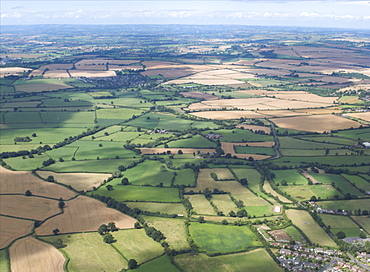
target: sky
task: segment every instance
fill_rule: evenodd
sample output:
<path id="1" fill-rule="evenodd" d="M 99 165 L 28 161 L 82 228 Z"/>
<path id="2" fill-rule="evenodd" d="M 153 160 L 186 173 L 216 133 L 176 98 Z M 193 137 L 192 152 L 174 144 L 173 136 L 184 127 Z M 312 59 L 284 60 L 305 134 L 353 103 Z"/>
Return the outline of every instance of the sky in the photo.
<path id="1" fill-rule="evenodd" d="M 330 0 L 307 1 L 303 0 L 226 0 L 216 1 L 212 0 L 198 1 L 189 0 L 179 1 L 156 1 L 152 0 L 146 1 L 127 1 L 123 0 L 109 1 L 74 1 L 70 0 L 58 1 L 49 0 L 45 1 L 23 1 L 1 0 L 1 25 L 63 24 L 185 24 L 212 25 L 216 24 L 282 26 L 334 27 L 339 28 L 355 28 L 370 29 L 370 1 Z"/>

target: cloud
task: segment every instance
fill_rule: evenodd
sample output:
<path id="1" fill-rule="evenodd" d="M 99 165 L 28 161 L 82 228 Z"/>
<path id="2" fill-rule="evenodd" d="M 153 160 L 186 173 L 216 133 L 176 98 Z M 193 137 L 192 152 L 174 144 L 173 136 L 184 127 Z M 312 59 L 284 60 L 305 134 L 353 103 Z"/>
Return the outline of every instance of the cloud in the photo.
<path id="1" fill-rule="evenodd" d="M 11 10 L 23 9 L 26 7 L 22 6 L 14 6 L 16 7 L 12 7 Z"/>

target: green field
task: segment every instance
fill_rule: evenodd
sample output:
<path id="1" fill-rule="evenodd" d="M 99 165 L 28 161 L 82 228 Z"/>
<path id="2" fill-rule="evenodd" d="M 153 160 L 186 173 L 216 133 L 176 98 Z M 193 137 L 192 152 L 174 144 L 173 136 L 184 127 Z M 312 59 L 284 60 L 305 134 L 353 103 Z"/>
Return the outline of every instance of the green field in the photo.
<path id="1" fill-rule="evenodd" d="M 324 143 L 320 143 L 302 140 L 291 137 L 279 137 L 280 148 L 285 149 L 315 149 L 325 149 L 327 148 L 332 149 L 336 149 L 340 147 L 340 145 L 336 144 Z"/>
<path id="2" fill-rule="evenodd" d="M 232 211 L 236 212 L 238 209 L 235 204 L 231 199 L 229 195 L 227 194 L 224 194 L 220 195 L 213 195 L 212 197 L 212 201 L 218 209 L 218 210 L 222 212 L 226 215 L 231 211 Z"/>
<path id="3" fill-rule="evenodd" d="M 162 202 L 180 202 L 180 199 L 178 195 L 178 188 L 170 188 L 148 187 L 144 186 L 116 185 L 112 191 L 108 191 L 105 186 L 100 187 L 98 190 L 93 192 L 95 194 L 111 197 L 118 201 L 146 201 L 151 202 L 155 201 Z"/>
<path id="4" fill-rule="evenodd" d="M 360 138 L 361 140 L 366 141 L 370 141 L 370 128 L 364 128 L 360 129 L 357 129 L 340 131 L 334 134 L 342 137 L 344 137 L 352 139 L 356 141 Z"/>
<path id="5" fill-rule="evenodd" d="M 126 229 L 111 233 L 118 242 L 112 244 L 127 260 L 131 259 L 135 259 L 139 264 L 155 258 L 163 254 L 163 247 L 159 243 L 155 242 L 152 238 L 148 237 L 143 229 Z"/>
<path id="6" fill-rule="evenodd" d="M 7 249 L 3 249 L 1 250 L 0 251 L 0 271 L 5 272 L 10 272 L 10 264 L 8 256 L 8 252 Z"/>
<path id="7" fill-rule="evenodd" d="M 341 174 L 341 176 L 345 178 L 347 180 L 356 185 L 356 187 L 365 191 L 366 192 L 370 191 L 370 182 L 363 178 L 359 176 L 355 175 Z"/>
<path id="8" fill-rule="evenodd" d="M 313 185 L 285 186 L 279 186 L 280 190 L 281 190 L 287 193 L 297 200 L 297 201 L 308 200 L 313 196 L 315 196 L 322 199 L 333 198 L 335 194 L 336 195 L 342 196 L 342 194 L 331 186 L 330 184 L 325 184 L 327 185 Z"/>
<path id="9" fill-rule="evenodd" d="M 126 205 L 130 207 L 131 208 L 138 208 L 144 211 L 147 211 L 155 213 L 158 212 L 168 214 L 184 214 L 185 217 L 186 215 L 186 210 L 182 203 L 166 203 L 146 202 L 126 202 Z"/>
<path id="10" fill-rule="evenodd" d="M 252 216 L 261 217 L 265 215 L 268 216 L 276 213 L 273 212 L 273 208 L 275 208 L 271 205 L 266 205 L 262 206 L 247 206 L 244 208 L 247 212 L 249 216 Z"/>
<path id="11" fill-rule="evenodd" d="M 189 244 L 187 240 L 187 236 L 186 232 L 185 221 L 180 219 L 173 219 L 156 217 L 152 217 L 146 216 L 145 218 L 146 222 L 148 222 L 150 226 L 154 226 L 154 227 L 162 232 L 166 238 L 166 242 L 170 245 L 170 248 L 179 251 L 189 249 Z"/>
<path id="12" fill-rule="evenodd" d="M 288 185 L 294 185 L 292 184 L 301 185 L 307 185 L 308 181 L 307 179 L 295 170 L 277 170 L 271 172 L 275 174 L 274 182 L 277 183 L 282 184 L 280 183 L 284 180 L 286 181 Z"/>
<path id="13" fill-rule="evenodd" d="M 182 139 L 174 141 L 168 142 L 167 144 L 169 148 L 214 148 L 216 147 L 216 143 L 210 141 L 202 137 L 202 136 L 197 135 L 186 139 Z M 162 146 L 157 146 L 160 147 L 164 147 Z"/>
<path id="14" fill-rule="evenodd" d="M 357 222 L 368 234 L 369 236 L 370 234 L 370 216 L 352 216 L 351 218 Z"/>
<path id="15" fill-rule="evenodd" d="M 257 238 L 253 232 L 247 227 L 243 226 L 230 226 L 207 224 L 196 223 L 192 223 L 189 227 L 189 231 L 191 236 L 199 247 L 200 251 L 205 251 L 209 253 L 214 253 L 219 252 L 223 253 L 237 251 L 245 250 L 250 247 L 262 246 L 262 244 Z"/>
<path id="16" fill-rule="evenodd" d="M 343 231 L 346 235 L 346 237 L 358 237 L 360 230 L 359 226 L 350 219 L 349 217 L 345 216 L 336 215 L 324 214 L 320 214 L 320 218 L 322 219 L 324 224 L 328 227 L 328 226 L 332 227 L 330 229 L 333 234 L 336 235 L 339 231 Z"/>
<path id="17" fill-rule="evenodd" d="M 357 143 L 357 141 L 350 139 L 335 137 L 317 136 L 312 136 L 310 137 L 300 137 L 300 139 L 312 141 L 326 143 L 330 143 L 344 145 L 356 145 Z"/>
<path id="18" fill-rule="evenodd" d="M 314 220 L 307 211 L 299 210 L 295 210 L 289 209 L 291 210 L 286 210 L 286 214 L 293 224 L 299 228 L 300 230 L 304 232 L 311 242 L 317 244 L 321 246 L 325 246 L 336 247 L 336 245 L 332 239 L 325 232 Z"/>
<path id="19" fill-rule="evenodd" d="M 208 200 L 207 200 L 203 194 L 196 194 L 194 195 L 187 195 L 184 197 L 188 197 L 191 204 L 192 204 L 194 211 L 198 214 L 207 215 L 205 214 L 212 215 L 216 215 L 216 213 L 211 205 Z"/>
<path id="20" fill-rule="evenodd" d="M 186 272 L 233 272 L 237 271 L 264 272 L 269 272 L 273 271 L 280 272 L 284 271 L 269 255 L 264 249 L 258 249 L 248 252 L 225 255 L 214 257 L 209 257 L 205 254 L 200 254 L 193 256 L 189 254 L 183 254 L 175 256 L 175 263 L 178 264 L 181 269 Z"/>
<path id="21" fill-rule="evenodd" d="M 139 267 L 131 271 L 140 272 L 180 272 L 171 262 L 170 258 L 166 255 L 164 255 L 150 261 L 140 265 Z"/>
<path id="22" fill-rule="evenodd" d="M 60 250 L 70 258 L 67 266 L 68 271 L 119 271 L 123 268 L 127 268 L 127 260 L 122 257 L 111 245 L 104 243 L 102 237 L 96 232 L 92 233 L 84 233 L 60 235 L 57 238 L 62 240 L 63 244 L 68 245 Z M 55 236 L 42 237 L 43 240 L 53 243 L 56 238 Z M 121 243 L 125 244 L 127 241 L 120 239 L 115 244 Z M 116 232 L 112 235 L 117 239 Z"/>
<path id="23" fill-rule="evenodd" d="M 243 154 L 259 154 L 263 155 L 274 156 L 275 154 L 275 153 L 274 149 L 266 147 L 261 147 L 243 146 L 234 146 L 234 149 L 236 153 Z"/>
<path id="24" fill-rule="evenodd" d="M 308 157 L 284 157 L 274 160 L 273 163 L 278 165 L 295 166 L 299 166 L 303 164 L 310 163 L 315 163 L 326 164 L 332 166 L 340 166 L 357 165 L 361 165 L 362 163 L 369 164 L 370 162 L 370 156 L 352 156 L 350 155 L 338 156 L 334 156 Z M 368 171 L 369 167 L 365 167 L 365 171 L 364 172 Z"/>
<path id="25" fill-rule="evenodd" d="M 286 234 L 290 236 L 293 240 L 306 244 L 306 240 L 305 239 L 297 229 L 297 228 L 293 226 L 290 226 L 284 229 L 284 230 Z"/>
<path id="26" fill-rule="evenodd" d="M 29 171 L 42 167 L 43 160 L 44 162 L 50 158 L 47 155 L 43 154 L 41 155 L 35 155 L 35 157 L 33 158 L 28 158 L 27 156 L 25 160 L 21 157 L 15 157 L 7 159 L 4 159 L 4 162 L 14 169 L 18 170 Z"/>
<path id="27" fill-rule="evenodd" d="M 311 149 L 294 149 L 286 148 L 284 149 L 280 148 L 279 150 L 282 156 L 324 156 L 325 154 L 325 150 L 323 149 L 317 149 L 319 150 Z"/>
<path id="28" fill-rule="evenodd" d="M 97 118 L 100 119 L 116 119 L 121 121 L 122 122 L 131 118 L 135 115 L 137 116 L 141 114 L 143 112 L 142 110 L 134 109 L 123 108 L 120 108 L 116 109 L 100 109 L 96 111 Z"/>
<path id="29" fill-rule="evenodd" d="M 325 209 L 330 209 L 334 210 L 341 209 L 349 211 L 352 211 L 356 209 L 363 209 L 366 207 L 370 207 L 370 199 L 352 199 L 350 200 L 327 201 L 321 201 L 316 203 L 322 208 Z"/>
<path id="30" fill-rule="evenodd" d="M 362 196 L 364 194 L 354 187 L 348 182 L 339 176 L 335 175 L 326 175 L 322 174 L 310 173 L 310 175 L 318 181 L 325 184 L 330 184 L 334 182 L 336 186 L 340 188 L 341 189 L 343 194 L 349 193 L 352 195 L 358 196 Z"/>
<path id="31" fill-rule="evenodd" d="M 203 132 L 203 134 L 213 133 L 222 135 L 222 136 L 219 141 L 226 142 L 253 142 L 270 141 L 274 141 L 273 137 L 269 135 L 265 135 L 257 134 L 254 133 L 249 130 L 239 129 L 228 130 L 224 129 L 207 131 Z"/>

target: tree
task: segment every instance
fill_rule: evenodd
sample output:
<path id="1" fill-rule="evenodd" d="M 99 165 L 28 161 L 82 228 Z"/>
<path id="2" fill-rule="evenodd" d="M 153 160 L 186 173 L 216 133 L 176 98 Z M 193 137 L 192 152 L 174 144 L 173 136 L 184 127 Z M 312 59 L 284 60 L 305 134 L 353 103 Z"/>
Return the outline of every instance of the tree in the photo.
<path id="1" fill-rule="evenodd" d="M 222 220 L 221 224 L 222 223 L 224 225 L 228 225 L 228 222 L 226 219 Z"/>
<path id="2" fill-rule="evenodd" d="M 205 223 L 206 222 L 203 216 L 201 216 L 198 218 L 198 222 L 201 223 Z"/>
<path id="3" fill-rule="evenodd" d="M 102 224 L 98 229 L 98 233 L 101 235 L 104 235 L 108 230 L 108 226 L 106 224 Z"/>
<path id="4" fill-rule="evenodd" d="M 281 183 L 282 186 L 287 186 L 288 184 L 286 180 L 282 180 Z"/>
<path id="5" fill-rule="evenodd" d="M 50 182 L 54 182 L 55 181 L 54 176 L 50 175 L 47 177 L 47 181 Z"/>
<path id="6" fill-rule="evenodd" d="M 204 192 L 204 196 L 208 199 L 211 199 L 212 197 L 212 191 L 210 189 L 206 188 L 205 187 L 203 194 Z"/>
<path id="7" fill-rule="evenodd" d="M 160 166 L 160 171 L 163 171 L 161 172 L 166 171 L 166 167 L 163 165 Z"/>
<path id="8" fill-rule="evenodd" d="M 54 235 L 56 235 L 60 232 L 59 229 L 55 228 L 57 229 L 55 229 L 52 231 Z"/>
<path id="9" fill-rule="evenodd" d="M 338 239 L 342 239 L 346 238 L 346 235 L 343 231 L 339 231 L 336 235 Z"/>
<path id="10" fill-rule="evenodd" d="M 247 217 L 247 213 L 245 209 L 240 209 L 239 211 L 238 209 L 237 216 L 238 217 L 242 218 L 243 217 Z"/>
<path id="11" fill-rule="evenodd" d="M 178 154 L 180 155 L 184 153 L 183 152 L 182 150 L 178 150 Z"/>
<path id="12" fill-rule="evenodd" d="M 230 211 L 229 214 L 230 217 L 236 217 L 236 213 L 234 211 Z"/>
<path id="13" fill-rule="evenodd" d="M 128 269 L 135 269 L 138 265 L 136 260 L 134 259 L 130 259 L 128 262 Z"/>
<path id="14" fill-rule="evenodd" d="M 63 243 L 61 239 L 56 239 L 53 244 L 57 249 L 65 247 L 65 245 L 63 245 Z"/>
<path id="15" fill-rule="evenodd" d="M 239 179 L 239 181 L 242 185 L 246 186 L 248 183 L 247 179 L 246 178 L 243 178 Z"/>
<path id="16" fill-rule="evenodd" d="M 361 231 L 359 235 L 360 238 L 365 239 L 367 238 L 367 236 L 365 232 L 363 231 Z"/>
<path id="17" fill-rule="evenodd" d="M 135 221 L 134 228 L 137 229 L 141 229 L 142 228 L 141 224 L 137 221 L 136 223 Z"/>
<path id="18" fill-rule="evenodd" d="M 32 196 L 32 192 L 29 190 L 28 189 L 25 193 L 26 196 Z"/>
<path id="19" fill-rule="evenodd" d="M 117 231 L 118 229 L 115 224 L 114 222 L 109 222 L 108 225 L 109 230 L 112 231 Z"/>
<path id="20" fill-rule="evenodd" d="M 310 199 L 310 201 L 312 201 L 316 202 L 317 200 L 316 196 L 312 196 Z"/>
<path id="21" fill-rule="evenodd" d="M 103 241 L 104 243 L 108 243 L 109 244 L 114 242 L 115 240 L 112 234 L 110 233 L 106 233 L 103 237 Z"/>
<path id="22" fill-rule="evenodd" d="M 125 177 L 121 180 L 121 184 L 124 185 L 130 185 L 130 183 L 127 177 Z"/>
<path id="23" fill-rule="evenodd" d="M 113 190 L 113 186 L 109 184 L 109 185 L 106 186 L 106 187 L 108 191 L 112 191 Z"/>
<path id="24" fill-rule="evenodd" d="M 58 203 L 58 206 L 61 210 L 65 205 L 65 203 L 61 198 Z"/>

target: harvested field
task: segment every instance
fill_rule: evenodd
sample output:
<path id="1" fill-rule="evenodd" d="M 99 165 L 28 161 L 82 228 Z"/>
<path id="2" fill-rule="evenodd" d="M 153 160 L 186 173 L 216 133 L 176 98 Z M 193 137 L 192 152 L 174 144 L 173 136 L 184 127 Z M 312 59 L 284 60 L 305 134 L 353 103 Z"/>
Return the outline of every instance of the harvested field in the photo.
<path id="1" fill-rule="evenodd" d="M 296 113 L 303 113 L 315 115 L 316 114 L 328 114 L 337 113 L 341 113 L 344 111 L 340 108 L 334 107 L 326 107 L 328 108 L 310 109 L 302 109 L 294 110 L 297 116 L 298 114 Z"/>
<path id="2" fill-rule="evenodd" d="M 290 241 L 291 240 L 290 236 L 286 234 L 284 230 L 275 230 L 267 232 L 277 241 L 286 240 Z"/>
<path id="3" fill-rule="evenodd" d="M 136 71 L 138 70 L 142 70 L 143 68 L 143 66 L 141 65 L 129 65 L 125 66 L 119 65 L 109 64 L 109 70 L 124 70 L 128 69 Z"/>
<path id="4" fill-rule="evenodd" d="M 286 203 L 292 203 L 292 201 L 291 201 L 285 197 L 279 194 L 274 190 L 272 188 L 268 181 L 264 181 L 263 189 L 268 193 L 270 193 L 274 196 L 278 198 L 281 202 Z"/>
<path id="5" fill-rule="evenodd" d="M 0 166 L 0 174 L 2 181 L 0 184 L 0 192 L 3 194 L 24 194 L 26 190 L 30 190 L 33 195 L 42 196 L 58 199 L 62 197 L 65 200 L 72 198 L 77 194 L 63 186 L 58 185 L 53 183 L 43 181 L 36 177 L 30 172 L 24 171 L 11 171 Z"/>
<path id="6" fill-rule="evenodd" d="M 336 243 L 331 239 L 328 235 L 313 219 L 307 211 L 300 210 L 286 209 L 286 214 L 290 220 L 292 220 L 293 224 L 302 230 L 307 236 L 311 242 L 322 246 L 337 247 Z"/>
<path id="7" fill-rule="evenodd" d="M 15 67 L 6 67 L 4 68 L 0 68 L 0 77 L 8 76 L 9 75 L 16 75 L 21 74 L 30 70 L 32 70 L 31 68 Z"/>
<path id="8" fill-rule="evenodd" d="M 152 69 L 140 73 L 145 76 L 149 76 L 162 75 L 163 77 L 170 78 L 175 78 L 187 76 L 195 72 L 193 70 L 185 69 Z"/>
<path id="9" fill-rule="evenodd" d="M 195 212 L 199 215 L 199 214 L 206 215 L 216 215 L 216 213 L 213 208 L 209 202 L 205 197 L 203 194 L 194 194 L 196 195 L 192 195 L 186 196 L 192 205 Z"/>
<path id="10" fill-rule="evenodd" d="M 101 224 L 106 224 L 109 222 L 115 222 L 117 227 L 120 229 L 134 228 L 135 219 L 124 214 L 116 210 L 109 208 L 107 208 L 105 204 L 97 200 L 84 196 L 80 196 L 72 200 L 67 201 L 64 209 L 64 213 L 48 220 L 38 228 L 36 230 L 36 235 L 51 235 L 53 229 L 58 228 L 61 233 L 68 233 L 90 231 L 96 231 Z"/>
<path id="11" fill-rule="evenodd" d="M 242 128 L 252 130 L 253 132 L 256 131 L 263 131 L 268 134 L 272 131 L 271 130 L 270 127 L 261 126 L 255 125 L 248 125 L 242 124 L 235 127 L 240 128 Z"/>
<path id="12" fill-rule="evenodd" d="M 321 133 L 325 131 L 330 132 L 331 130 L 346 129 L 351 127 L 356 128 L 360 126 L 360 124 L 356 122 L 339 116 L 333 115 L 315 115 L 311 116 L 290 117 L 286 118 L 273 118 L 269 120 L 273 121 L 278 127 L 298 130 L 315 132 L 319 132 Z"/>
<path id="13" fill-rule="evenodd" d="M 108 71 L 103 71 L 85 70 L 81 71 L 77 70 L 71 70 L 69 71 L 72 77 L 109 77 L 116 76 L 116 74 L 115 72 L 110 70 Z"/>
<path id="14" fill-rule="evenodd" d="M 9 252 L 11 268 L 11 272 L 31 272 L 35 271 L 46 272 L 62 272 L 65 270 L 63 268 L 65 260 L 64 256 L 57 249 L 51 245 L 47 243 L 42 242 L 34 238 L 30 237 L 26 237 L 17 241 L 10 247 Z"/>
<path id="15" fill-rule="evenodd" d="M 364 120 L 370 122 L 370 112 L 364 112 L 362 113 L 349 113 L 345 115 L 347 115 L 351 117 L 352 117 Z"/>
<path id="16" fill-rule="evenodd" d="M 28 234 L 31 233 L 34 226 L 34 221 L 29 220 L 25 220 L 3 216 L 0 216 L 0 231 L 1 229 L 0 238 L 0 249 L 2 249 L 6 247 L 13 241 L 18 238 Z"/>
<path id="17" fill-rule="evenodd" d="M 58 207 L 58 201 L 44 198 L 28 196 L 10 195 L 0 195 L 0 213 L 3 215 L 13 216 L 15 217 L 42 221 L 49 217 L 60 213 L 60 209 Z"/>
<path id="18" fill-rule="evenodd" d="M 204 85 L 225 85 L 240 84 L 241 82 L 237 80 L 231 79 L 222 79 L 214 77 L 213 79 L 195 79 L 191 78 L 187 79 L 186 78 L 173 80 L 165 82 L 165 83 L 162 84 L 179 84 L 194 83 Z"/>
<path id="19" fill-rule="evenodd" d="M 221 195 L 213 195 L 212 198 L 212 202 L 215 204 L 219 211 L 221 211 L 226 215 L 231 211 L 237 211 L 238 209 L 235 204 L 231 199 L 229 195 L 227 194 L 223 194 Z"/>
<path id="20" fill-rule="evenodd" d="M 55 64 L 50 64 L 44 65 L 39 68 L 41 70 L 49 69 L 50 70 L 65 70 L 72 69 L 73 65 L 74 64 L 68 63 L 64 64 L 58 63 L 53 63 Z"/>
<path id="21" fill-rule="evenodd" d="M 214 180 L 210 175 L 213 170 L 211 169 L 200 169 L 197 180 L 197 187 L 195 188 L 186 188 L 185 191 L 188 192 L 191 190 L 196 191 L 202 191 L 206 188 L 212 189 L 217 188 L 218 188 L 215 181 Z"/>
<path id="22" fill-rule="evenodd" d="M 300 173 L 305 177 L 310 180 L 315 184 L 315 183 L 319 183 L 320 182 L 315 179 L 317 178 L 312 177 L 309 173 L 305 172 Z"/>
<path id="23" fill-rule="evenodd" d="M 274 145 L 274 143 L 272 142 L 267 142 L 247 143 L 235 143 L 225 142 L 221 142 L 221 147 L 225 153 L 225 154 L 229 153 L 233 156 L 237 156 L 239 158 L 247 158 L 251 157 L 256 160 L 261 160 L 271 157 L 266 155 L 252 154 L 244 154 L 236 153 L 235 150 L 234 146 L 240 146 L 240 145 L 244 146 L 247 144 L 250 146 L 257 146 L 261 147 L 263 146 L 267 146 L 269 147 Z"/>
<path id="24" fill-rule="evenodd" d="M 49 70 L 44 73 L 43 78 L 68 78 L 70 77 L 69 73 L 65 70 Z"/>
<path id="25" fill-rule="evenodd" d="M 202 111 L 204 112 L 200 112 L 190 113 L 190 114 L 195 116 L 210 119 L 221 120 L 234 119 L 238 119 L 242 117 L 245 118 L 265 118 L 266 116 L 253 111 Z"/>
<path id="26" fill-rule="evenodd" d="M 32 77 L 39 76 L 43 76 L 41 75 L 45 72 L 44 71 L 43 69 L 37 69 L 33 70 L 30 74 L 30 76 L 34 76 Z"/>
<path id="27" fill-rule="evenodd" d="M 305 113 L 299 112 L 295 110 L 260 110 L 262 111 L 258 111 L 258 113 L 263 114 L 269 117 L 287 117 L 300 116 L 304 116 L 309 114 Z"/>
<path id="28" fill-rule="evenodd" d="M 180 94 L 184 96 L 184 97 L 201 98 L 205 99 L 206 100 L 216 100 L 220 98 L 218 97 L 210 94 L 199 92 L 181 92 Z"/>
<path id="29" fill-rule="evenodd" d="M 28 84 L 16 85 L 15 88 L 17 92 L 32 92 L 51 91 L 60 90 L 64 89 L 73 88 L 73 87 L 64 83 L 47 83 L 43 84 L 42 83 L 38 84 Z"/>
<path id="30" fill-rule="evenodd" d="M 179 149 L 180 150 L 185 154 L 191 154 L 195 152 L 196 153 L 199 151 L 204 153 L 208 153 L 215 152 L 215 149 L 206 149 L 184 148 L 137 148 L 141 150 L 141 154 L 160 154 L 164 152 L 171 151 L 172 154 L 178 154 Z"/>
<path id="31" fill-rule="evenodd" d="M 226 192 L 230 192 L 233 196 L 235 198 L 239 200 L 242 200 L 246 206 L 260 206 L 269 205 L 265 200 L 253 194 L 250 190 L 246 188 L 238 182 L 234 180 L 232 181 L 223 181 L 217 182 L 218 188 Z"/>
<path id="32" fill-rule="evenodd" d="M 48 176 L 53 176 L 57 183 L 62 183 L 67 185 L 71 185 L 74 189 L 78 191 L 83 190 L 89 190 L 93 188 L 91 187 L 96 187 L 100 186 L 103 181 L 108 179 L 112 175 L 110 174 L 85 173 L 57 173 L 49 171 L 37 171 L 37 174 L 41 176 L 42 178 L 47 179 Z"/>
<path id="33" fill-rule="evenodd" d="M 145 65 L 147 70 L 154 69 L 170 69 L 177 68 L 182 66 L 183 67 L 187 67 L 183 65 L 178 63 L 173 62 L 155 61 L 145 61 L 141 63 L 144 65 Z"/>

